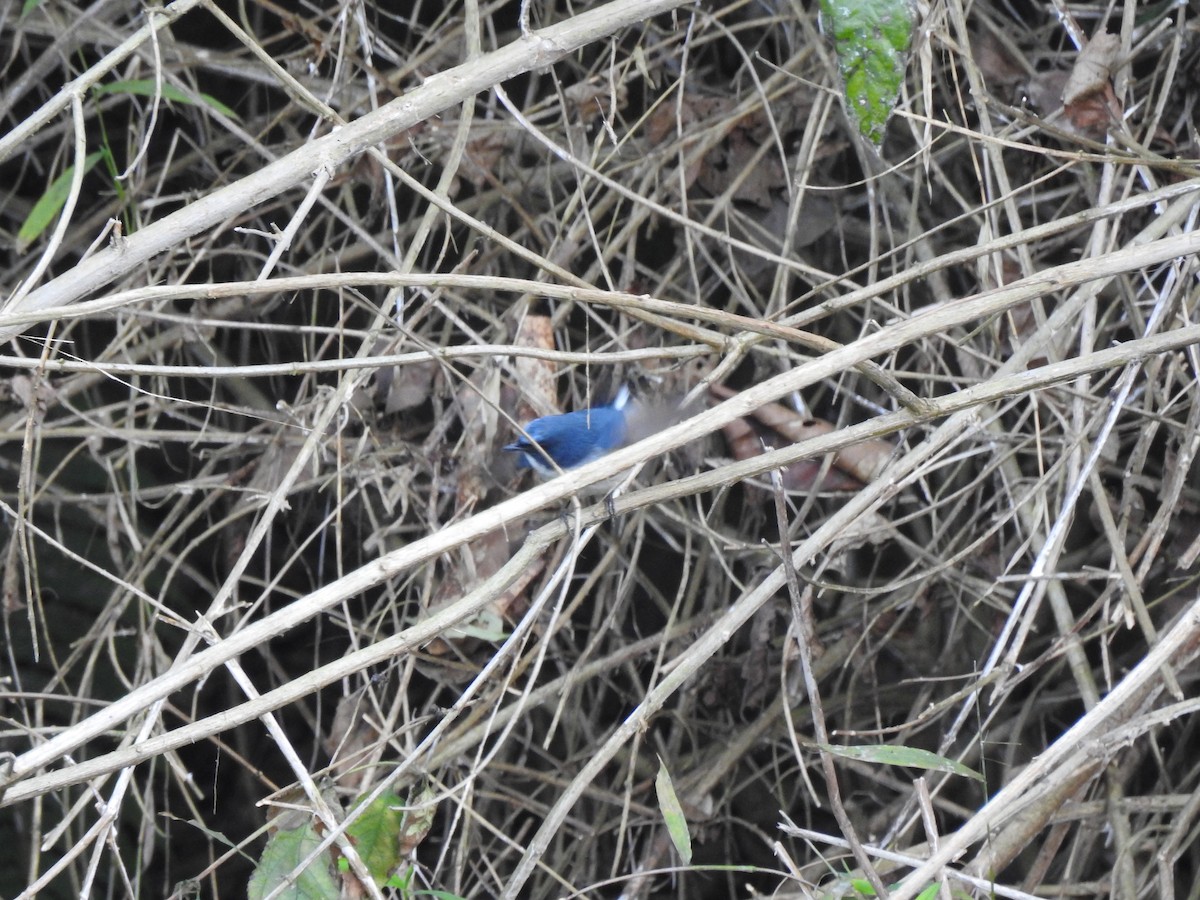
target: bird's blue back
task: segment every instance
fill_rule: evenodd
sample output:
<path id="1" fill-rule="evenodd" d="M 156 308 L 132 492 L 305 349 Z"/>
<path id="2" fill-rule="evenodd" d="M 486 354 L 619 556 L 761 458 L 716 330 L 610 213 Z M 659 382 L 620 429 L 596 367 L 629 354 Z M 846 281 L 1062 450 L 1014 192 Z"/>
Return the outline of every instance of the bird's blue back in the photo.
<path id="1" fill-rule="evenodd" d="M 599 458 L 622 444 L 626 435 L 626 418 L 624 408 L 626 394 L 623 390 L 613 404 L 564 414 L 541 417 L 528 423 L 524 428 L 525 434 L 503 449 L 520 454 L 519 465 L 533 469 L 543 476 L 550 477 L 558 473 L 545 457 L 550 456 L 559 469 L 565 470 L 580 466 Z"/>

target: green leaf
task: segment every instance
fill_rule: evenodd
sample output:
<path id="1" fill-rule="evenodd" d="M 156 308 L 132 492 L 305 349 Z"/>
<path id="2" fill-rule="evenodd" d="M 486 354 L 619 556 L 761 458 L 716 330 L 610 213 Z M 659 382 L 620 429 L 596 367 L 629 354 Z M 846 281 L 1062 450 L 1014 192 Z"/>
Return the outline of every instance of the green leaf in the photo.
<path id="1" fill-rule="evenodd" d="M 655 786 L 658 802 L 666 824 L 669 835 L 684 865 L 690 865 L 692 856 L 692 848 L 686 819 L 674 789 L 667 767 L 660 757 L 660 767 L 656 777 Z"/>
<path id="2" fill-rule="evenodd" d="M 431 897 L 437 900 L 465 900 L 461 896 L 445 891 L 430 889 L 413 890 L 412 885 L 414 878 L 414 870 L 410 867 L 405 867 L 404 872 L 393 875 L 384 886 L 399 891 L 399 896 L 408 900 L 418 897 Z"/>
<path id="3" fill-rule="evenodd" d="M 399 869 L 402 859 L 424 840 L 432 827 L 436 813 L 436 793 L 427 785 L 419 790 L 414 789 L 407 801 L 393 793 L 386 793 L 375 800 L 354 821 L 347 829 L 357 851 L 377 885 L 381 887 L 406 887 L 406 876 L 397 877 L 394 873 Z M 360 798 L 355 805 L 361 804 L 364 798 Z"/>
<path id="4" fill-rule="evenodd" d="M 69 194 L 75 167 L 71 164 L 52 183 L 34 205 L 18 232 L 17 245 L 18 252 L 24 252 L 33 241 L 37 240 L 56 218 L 63 208 Z M 88 155 L 84 161 L 83 169 L 85 176 L 103 156 L 103 151 L 97 151 Z"/>
<path id="5" fill-rule="evenodd" d="M 309 820 L 301 828 L 278 831 L 270 838 L 248 883 L 247 892 L 248 900 L 260 900 L 285 883 L 286 876 L 291 872 L 321 844 L 321 838 Z M 329 900 L 340 895 L 338 880 L 332 870 L 328 855 L 319 857 L 304 870 L 296 880 L 275 896 L 282 900 Z"/>
<path id="6" fill-rule="evenodd" d="M 878 150 L 882 144 L 885 125 L 894 108 L 895 100 L 904 77 L 914 24 L 914 15 L 906 0 L 820 0 L 821 14 L 827 33 L 832 36 L 843 82 L 846 107 L 859 132 Z"/>
<path id="7" fill-rule="evenodd" d="M 405 866 L 391 875 L 385 883 L 381 887 L 389 888 L 401 891 L 402 898 L 409 896 L 407 892 L 412 884 L 414 874 L 414 869 L 410 866 Z"/>
<path id="8" fill-rule="evenodd" d="M 240 119 L 231 108 L 207 93 L 197 92 L 195 96 L 198 100 L 173 85 L 162 83 L 160 94 L 165 100 L 192 105 L 200 105 L 200 101 L 217 111 L 235 120 Z M 121 81 L 95 86 L 93 90 L 99 95 L 121 93 L 151 97 L 156 94 L 156 83 L 154 79 L 122 80 Z"/>
<path id="9" fill-rule="evenodd" d="M 376 799 L 347 829 L 357 851 L 378 886 L 383 886 L 400 862 L 398 835 L 404 818 L 403 799 L 390 791 Z"/>
<path id="10" fill-rule="evenodd" d="M 818 745 L 823 749 L 832 754 L 846 758 L 872 763 L 903 766 L 950 773 L 984 781 L 983 776 L 974 770 L 958 762 L 922 749 L 882 745 Z"/>
<path id="11" fill-rule="evenodd" d="M 865 878 L 861 879 L 856 878 L 851 881 L 852 886 L 855 891 L 861 895 L 867 897 L 875 897 L 875 892 L 869 881 Z M 939 884 L 935 883 L 928 886 L 918 894 L 915 900 L 934 900 L 940 892 L 940 888 Z M 889 890 L 894 890 L 899 887 L 899 882 L 889 885 Z"/>
<path id="12" fill-rule="evenodd" d="M 447 639 L 462 638 L 474 638 L 487 642 L 502 642 L 508 635 L 508 630 L 502 617 L 495 612 L 485 610 L 465 622 L 444 631 L 443 637 Z"/>

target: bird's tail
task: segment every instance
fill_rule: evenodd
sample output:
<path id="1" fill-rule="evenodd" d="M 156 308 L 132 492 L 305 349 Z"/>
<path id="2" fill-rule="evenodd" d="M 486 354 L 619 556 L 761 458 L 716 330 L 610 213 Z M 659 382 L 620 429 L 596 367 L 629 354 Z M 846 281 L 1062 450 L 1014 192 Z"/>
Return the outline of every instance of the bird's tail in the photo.
<path id="1" fill-rule="evenodd" d="M 630 390 L 628 384 L 622 384 L 616 396 L 609 405 L 612 409 L 621 410 L 627 405 L 630 398 Z"/>

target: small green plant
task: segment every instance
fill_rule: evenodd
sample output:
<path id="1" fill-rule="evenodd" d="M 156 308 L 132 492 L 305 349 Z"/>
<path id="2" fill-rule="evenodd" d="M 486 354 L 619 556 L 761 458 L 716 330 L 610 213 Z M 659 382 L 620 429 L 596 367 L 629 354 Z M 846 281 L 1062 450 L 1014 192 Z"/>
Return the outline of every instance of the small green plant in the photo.
<path id="1" fill-rule="evenodd" d="M 54 180 L 36 202 L 19 229 L 17 239 L 17 250 L 22 253 L 47 230 L 61 212 L 67 200 L 76 166 L 70 165 Z M 100 160 L 107 151 L 96 151 L 87 155 L 82 166 L 85 176 Z"/>

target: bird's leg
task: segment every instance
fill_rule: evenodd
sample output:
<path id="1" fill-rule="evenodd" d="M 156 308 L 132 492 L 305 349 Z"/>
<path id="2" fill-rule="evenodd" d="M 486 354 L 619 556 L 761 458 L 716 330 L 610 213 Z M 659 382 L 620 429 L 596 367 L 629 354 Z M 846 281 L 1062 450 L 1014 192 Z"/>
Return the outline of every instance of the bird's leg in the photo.
<path id="1" fill-rule="evenodd" d="M 617 485 L 605 494 L 604 501 L 609 520 L 613 520 L 617 518 L 617 513 L 615 505 L 615 501 L 621 494 L 626 486 L 627 482 Z"/>

